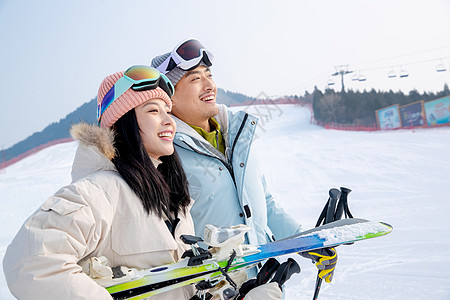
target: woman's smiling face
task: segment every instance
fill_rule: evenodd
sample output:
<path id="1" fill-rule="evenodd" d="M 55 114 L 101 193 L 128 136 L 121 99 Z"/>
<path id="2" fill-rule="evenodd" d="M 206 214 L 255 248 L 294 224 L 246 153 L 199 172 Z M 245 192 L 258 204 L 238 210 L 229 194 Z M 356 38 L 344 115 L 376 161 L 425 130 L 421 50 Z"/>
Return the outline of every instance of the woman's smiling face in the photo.
<path id="1" fill-rule="evenodd" d="M 162 156 L 171 155 L 174 151 L 173 140 L 177 126 L 171 116 L 171 111 L 169 106 L 161 99 L 152 99 L 143 103 L 135 108 L 135 112 L 141 136 L 142 142 L 149 156 L 155 159 L 158 159 Z"/>

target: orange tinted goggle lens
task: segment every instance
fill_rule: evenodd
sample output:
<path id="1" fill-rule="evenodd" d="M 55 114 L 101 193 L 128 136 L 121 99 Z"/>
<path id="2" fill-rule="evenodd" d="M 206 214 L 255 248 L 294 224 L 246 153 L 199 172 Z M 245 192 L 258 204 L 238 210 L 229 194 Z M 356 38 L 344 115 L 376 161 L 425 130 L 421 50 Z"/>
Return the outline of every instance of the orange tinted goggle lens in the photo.
<path id="1" fill-rule="evenodd" d="M 146 79 L 147 80 L 152 78 L 156 79 L 160 76 L 160 72 L 157 69 L 151 68 L 147 66 L 133 66 L 125 71 L 124 74 L 125 75 L 130 78 L 134 80 L 138 81 Z"/>

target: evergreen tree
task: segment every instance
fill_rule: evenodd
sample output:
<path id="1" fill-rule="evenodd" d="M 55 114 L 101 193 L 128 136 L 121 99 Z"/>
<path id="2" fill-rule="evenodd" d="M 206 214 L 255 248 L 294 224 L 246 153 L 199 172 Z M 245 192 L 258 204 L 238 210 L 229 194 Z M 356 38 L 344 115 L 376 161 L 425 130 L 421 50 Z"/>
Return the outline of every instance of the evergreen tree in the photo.
<path id="1" fill-rule="evenodd" d="M 444 97 L 450 95 L 450 90 L 447 84 L 445 84 L 443 90 L 437 93 L 420 93 L 416 90 L 411 90 L 406 96 L 402 91 L 395 92 L 391 90 L 387 92 L 376 91 L 374 88 L 369 91 L 364 90 L 363 92 L 350 90 L 346 92 L 336 92 L 331 89 L 325 89 L 324 93 L 314 86 L 313 99 L 313 108 L 314 118 L 320 122 L 330 122 L 349 125 L 360 125 L 371 126 L 376 123 L 375 111 L 388 106 L 397 104 L 401 106 L 421 100 L 428 101 Z"/>

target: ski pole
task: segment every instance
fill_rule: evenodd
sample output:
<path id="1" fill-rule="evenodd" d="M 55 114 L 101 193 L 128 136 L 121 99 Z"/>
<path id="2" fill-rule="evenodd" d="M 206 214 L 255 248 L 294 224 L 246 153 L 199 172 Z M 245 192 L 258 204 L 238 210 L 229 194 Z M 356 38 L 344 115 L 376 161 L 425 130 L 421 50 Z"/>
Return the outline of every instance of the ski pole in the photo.
<path id="1" fill-rule="evenodd" d="M 322 212 L 316 225 L 316 227 L 320 226 L 320 224 L 323 220 L 323 225 L 324 225 L 335 220 L 335 215 L 336 205 L 341 196 L 341 192 L 337 189 L 333 188 L 329 190 L 329 198 Z M 318 297 L 322 282 L 322 278 L 319 277 L 320 269 L 317 274 L 315 288 L 313 298 L 313 300 L 316 300 Z"/>
<path id="2" fill-rule="evenodd" d="M 323 279 L 318 276 L 317 276 L 316 280 L 315 291 L 313 296 L 313 300 L 316 300 L 318 297 L 321 286 L 322 280 Z"/>

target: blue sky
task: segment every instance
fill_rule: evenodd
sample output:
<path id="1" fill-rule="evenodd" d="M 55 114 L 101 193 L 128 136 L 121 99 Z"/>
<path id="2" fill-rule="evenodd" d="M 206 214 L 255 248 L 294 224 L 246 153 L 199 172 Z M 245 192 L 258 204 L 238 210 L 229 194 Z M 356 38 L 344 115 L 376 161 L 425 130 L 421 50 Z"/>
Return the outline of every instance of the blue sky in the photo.
<path id="1" fill-rule="evenodd" d="M 340 90 L 338 78 L 331 78 L 338 65 L 347 65 L 354 73 L 346 76 L 346 87 L 354 89 L 403 90 L 435 91 L 442 89 L 444 83 L 450 83 L 450 72 L 436 72 L 436 66 L 442 63 L 450 69 L 450 2 L 445 0 L 353 1 L 347 0 L 281 1 L 147 1 L 91 0 L 69 1 L 47 0 L 0 0 L 0 99 L 2 109 L 0 113 L 0 147 L 6 148 L 65 116 L 84 103 L 95 97 L 101 80 L 107 75 L 135 64 L 149 64 L 154 56 L 170 51 L 180 41 L 189 37 L 196 37 L 215 54 L 213 73 L 218 87 L 256 97 L 261 93 L 274 97 L 286 94 L 303 94 L 316 86 L 323 90 L 331 79 L 337 81 L 333 87 Z M 402 69 L 410 72 L 407 78 L 387 78 L 389 71 L 399 74 Z M 352 76 L 365 76 L 367 81 L 351 81 Z"/>

